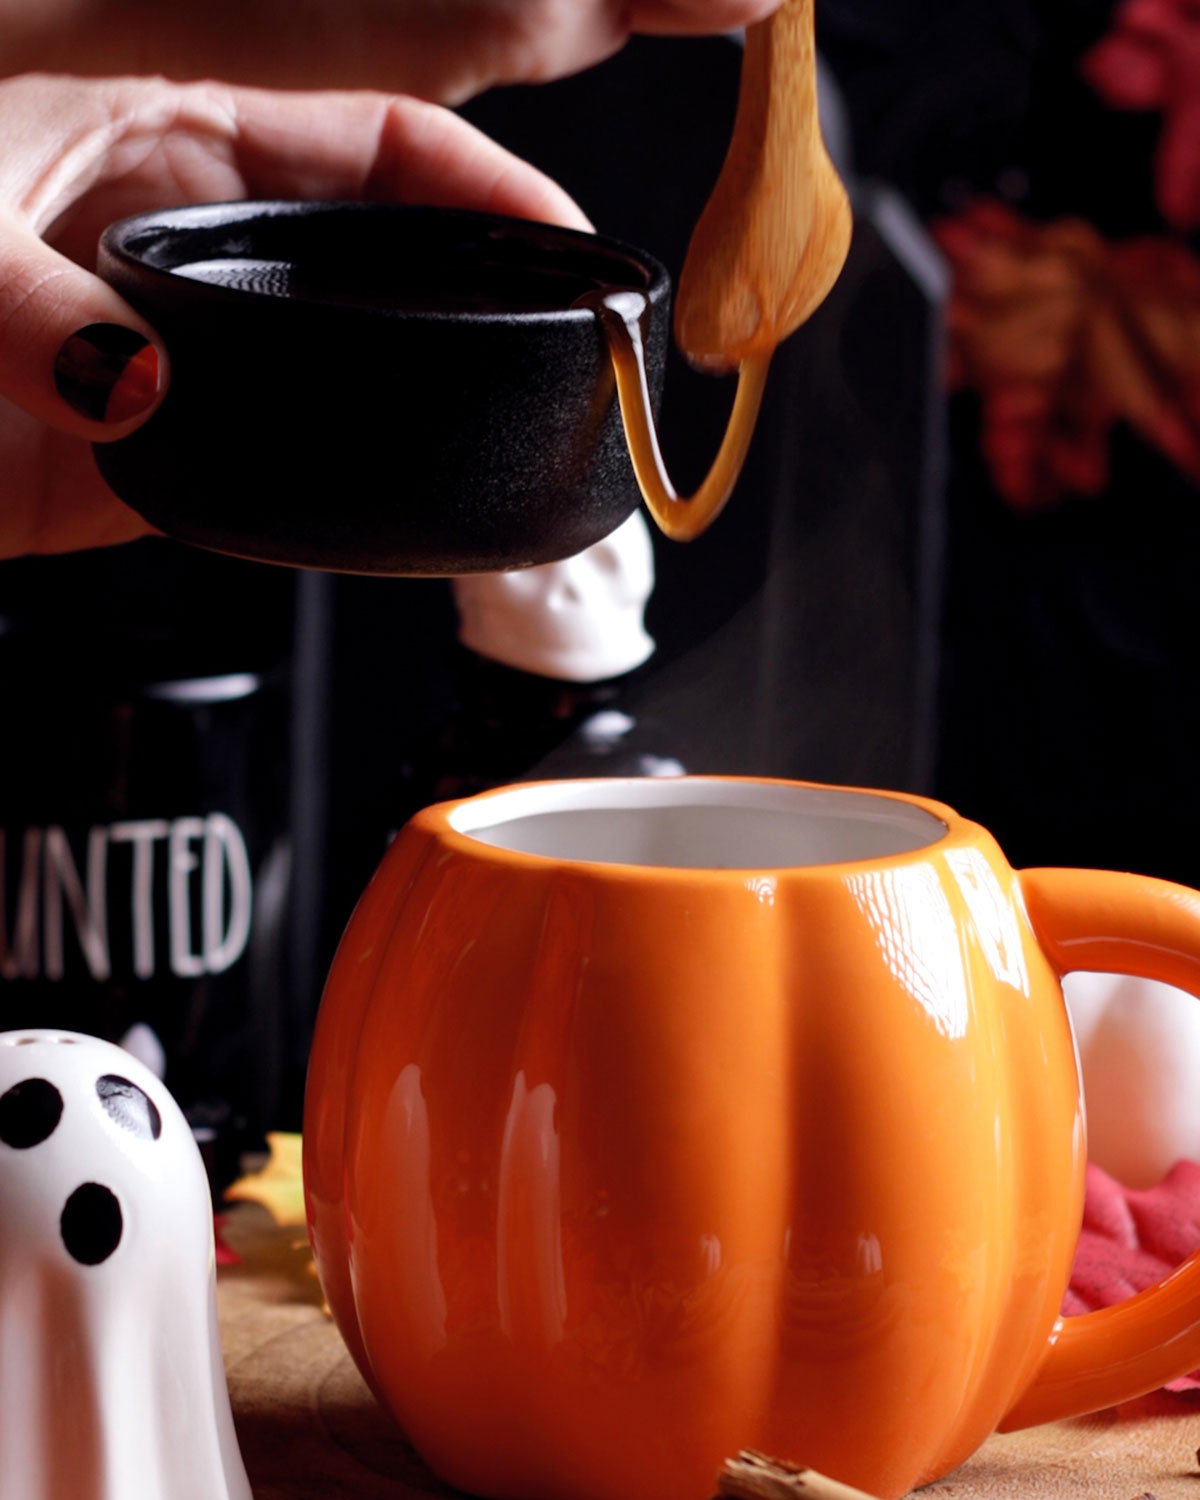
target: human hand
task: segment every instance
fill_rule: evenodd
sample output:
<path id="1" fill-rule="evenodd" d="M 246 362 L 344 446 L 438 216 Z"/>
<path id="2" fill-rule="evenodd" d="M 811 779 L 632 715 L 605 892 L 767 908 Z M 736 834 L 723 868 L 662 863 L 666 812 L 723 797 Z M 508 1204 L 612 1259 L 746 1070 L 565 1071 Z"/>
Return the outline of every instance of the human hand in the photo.
<path id="1" fill-rule="evenodd" d="M 92 547 L 132 539 L 150 528 L 110 493 L 95 469 L 88 442 L 124 436 L 143 422 L 166 390 L 166 357 L 152 329 L 92 269 L 99 232 L 114 219 L 164 204 L 262 197 L 406 201 L 477 209 L 589 228 L 581 210 L 553 182 L 447 111 L 414 99 L 365 93 L 274 93 L 215 84 L 175 85 L 160 79 L 78 80 L 30 75 L 0 82 L 0 416 L 0 557 Z"/>
<path id="2" fill-rule="evenodd" d="M 632 33 L 711 34 L 751 24 L 775 9 L 780 0 L 190 0 L 0 0 L 0 38 L 5 68 L 11 73 L 46 68 L 84 75 L 161 72 L 175 78 L 219 77 L 233 82 L 284 87 L 375 87 L 455 104 L 495 84 L 542 81 L 576 72 L 616 52 Z"/>

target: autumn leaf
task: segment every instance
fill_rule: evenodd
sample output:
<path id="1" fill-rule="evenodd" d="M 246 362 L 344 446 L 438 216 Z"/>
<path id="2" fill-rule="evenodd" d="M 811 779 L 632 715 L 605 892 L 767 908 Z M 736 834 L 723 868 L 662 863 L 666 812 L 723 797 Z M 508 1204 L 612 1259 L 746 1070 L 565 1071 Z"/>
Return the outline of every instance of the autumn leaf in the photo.
<path id="1" fill-rule="evenodd" d="M 226 1242 L 224 1237 L 225 1219 L 224 1215 L 214 1215 L 214 1244 L 215 1264 L 219 1267 L 226 1267 L 241 1264 L 241 1258 Z"/>
<path id="2" fill-rule="evenodd" d="M 1165 220 L 1180 232 L 1200 228 L 1200 0 L 1126 0 L 1115 10 L 1113 30 L 1086 54 L 1080 67 L 1084 77 L 1105 101 L 1119 109 L 1162 112 L 1163 120 L 1155 164 L 1156 200 Z"/>
<path id="3" fill-rule="evenodd" d="M 266 1136 L 270 1154 L 267 1165 L 260 1171 L 241 1178 L 226 1190 L 225 1198 L 235 1201 L 250 1201 L 264 1205 L 279 1226 L 304 1226 L 306 1222 L 302 1174 L 302 1137 L 298 1134 L 274 1133 Z"/>
<path id="4" fill-rule="evenodd" d="M 1143 1290 L 1178 1265 L 1200 1245 L 1200 1163 L 1181 1160 L 1154 1188 L 1130 1191 L 1095 1165 L 1088 1165 L 1083 1224 L 1069 1286 L 1062 1307 L 1063 1314 L 1074 1315 L 1111 1305 Z M 1171 1383 L 1167 1388 L 1176 1391 L 1200 1389 L 1200 1371 Z"/>
<path id="5" fill-rule="evenodd" d="M 1023 219 L 1001 204 L 981 200 L 956 219 L 935 226 L 935 234 L 953 269 L 954 283 L 949 315 L 951 384 L 980 392 L 983 408 L 983 451 L 998 492 L 1017 510 L 1038 509 L 1070 494 L 1097 495 L 1109 478 L 1109 440 L 1113 425 L 1124 423 L 1200 483 L 1200 262 L 1181 243 L 1149 239 L 1110 244 L 1089 224 L 1073 218 L 1041 225 Z"/>

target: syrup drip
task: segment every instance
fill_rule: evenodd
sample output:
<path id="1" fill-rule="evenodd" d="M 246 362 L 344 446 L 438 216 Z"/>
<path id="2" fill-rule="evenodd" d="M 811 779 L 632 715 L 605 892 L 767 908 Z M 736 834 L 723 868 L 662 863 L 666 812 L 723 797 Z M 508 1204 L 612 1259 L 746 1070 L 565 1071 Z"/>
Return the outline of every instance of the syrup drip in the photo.
<path id="1" fill-rule="evenodd" d="M 830 291 L 846 259 L 852 231 L 850 201 L 824 146 L 817 105 L 814 0 L 783 0 L 771 16 L 747 29 L 734 133 L 718 180 L 692 235 L 678 285 L 674 319 L 676 344 L 700 368 L 738 369 L 738 388 L 726 432 L 710 472 L 692 497 L 680 498 L 664 470 L 648 397 L 640 322 L 646 298 L 611 287 L 591 300 L 609 342 L 629 450 L 641 491 L 656 522 L 669 537 L 687 540 L 700 534 L 721 511 L 736 481 L 750 444 L 772 350 L 811 315 Z"/>
<path id="2" fill-rule="evenodd" d="M 731 495 L 746 458 L 763 395 L 772 349 L 749 356 L 738 367 L 738 385 L 726 432 L 709 473 L 691 497 L 681 497 L 672 484 L 664 464 L 653 415 L 646 372 L 642 320 L 648 305 L 644 293 L 626 289 L 610 289 L 584 295 L 575 305 L 593 309 L 604 331 L 615 373 L 620 410 L 634 472 L 647 508 L 663 533 L 673 540 L 690 540 L 701 534 L 718 516 Z"/>

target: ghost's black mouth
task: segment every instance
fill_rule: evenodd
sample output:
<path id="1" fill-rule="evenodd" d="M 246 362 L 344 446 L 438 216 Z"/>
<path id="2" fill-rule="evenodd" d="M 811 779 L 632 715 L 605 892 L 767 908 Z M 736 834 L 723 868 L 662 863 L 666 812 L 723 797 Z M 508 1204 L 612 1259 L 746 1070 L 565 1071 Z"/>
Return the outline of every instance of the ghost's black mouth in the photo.
<path id="1" fill-rule="evenodd" d="M 60 1219 L 60 1231 L 65 1248 L 75 1261 L 85 1266 L 95 1266 L 107 1260 L 119 1245 L 123 1231 L 123 1217 L 119 1201 L 109 1188 L 90 1182 L 81 1185 L 68 1198 Z"/>

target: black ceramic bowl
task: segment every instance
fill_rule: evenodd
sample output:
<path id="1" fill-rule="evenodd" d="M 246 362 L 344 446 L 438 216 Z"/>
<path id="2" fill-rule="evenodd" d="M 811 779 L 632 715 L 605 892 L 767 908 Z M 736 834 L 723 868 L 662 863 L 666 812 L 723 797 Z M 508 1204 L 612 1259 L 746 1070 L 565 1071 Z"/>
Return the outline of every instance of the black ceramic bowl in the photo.
<path id="1" fill-rule="evenodd" d="M 194 206 L 140 215 L 109 226 L 100 243 L 99 272 L 160 331 L 171 360 L 171 384 L 162 406 L 136 434 L 93 449 L 103 477 L 122 499 L 171 537 L 223 552 L 290 565 L 386 574 L 444 574 L 525 566 L 571 555 L 608 534 L 638 503 L 604 338 L 594 313 L 573 303 L 604 285 L 638 289 L 648 295 L 647 355 L 654 398 L 661 388 L 668 336 L 669 279 L 656 260 L 616 242 L 541 224 L 449 210 L 371 204 L 260 202 Z"/>

